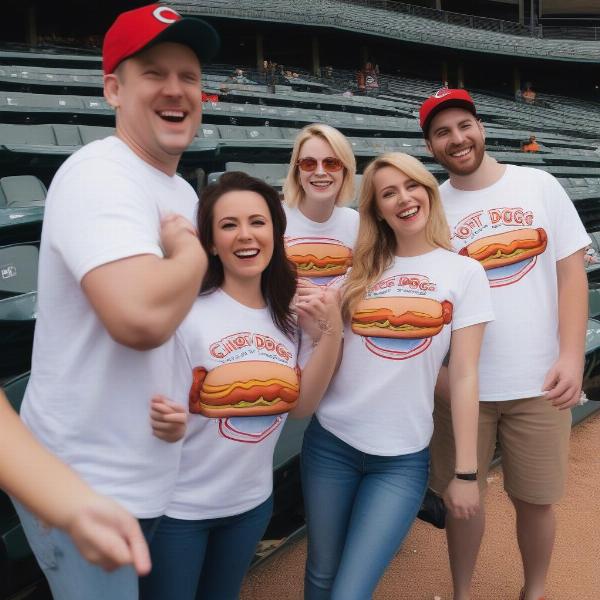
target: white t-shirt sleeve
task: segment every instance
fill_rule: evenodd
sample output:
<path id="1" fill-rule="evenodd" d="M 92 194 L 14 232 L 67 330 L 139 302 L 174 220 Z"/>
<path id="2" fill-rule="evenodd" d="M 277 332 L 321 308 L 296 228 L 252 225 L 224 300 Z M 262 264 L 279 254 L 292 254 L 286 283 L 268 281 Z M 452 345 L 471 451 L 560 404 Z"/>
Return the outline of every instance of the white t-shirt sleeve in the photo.
<path id="1" fill-rule="evenodd" d="M 482 266 L 474 260 L 465 257 L 464 260 L 470 263 L 468 269 L 465 269 L 464 279 L 463 280 L 464 284 L 453 310 L 452 325 L 452 330 L 456 330 L 480 323 L 484 323 L 494 320 L 490 289 L 489 283 Z"/>
<path id="2" fill-rule="evenodd" d="M 159 229 L 160 217 L 155 206 L 148 206 L 147 194 L 139 183 L 128 175 L 126 168 L 115 161 L 96 159 L 65 173 L 58 183 L 59 189 L 53 190 L 52 207 L 53 238 L 51 242 L 61 255 L 69 269 L 79 282 L 91 270 L 103 264 L 135 255 L 148 254 L 163 256 L 159 243 Z"/>
<path id="3" fill-rule="evenodd" d="M 558 261 L 569 256 L 588 245 L 591 241 L 571 200 L 559 182 L 551 175 L 545 173 L 544 182 L 544 200 L 552 230 L 552 234 L 555 242 L 555 260 Z"/>
<path id="4" fill-rule="evenodd" d="M 188 346 L 185 340 L 185 332 L 178 330 L 175 336 L 175 351 L 174 355 L 175 359 L 173 367 L 173 381 L 172 390 L 173 396 L 171 400 L 183 405 L 189 412 L 189 394 L 193 377 L 192 373 L 193 367 L 190 356 Z"/>

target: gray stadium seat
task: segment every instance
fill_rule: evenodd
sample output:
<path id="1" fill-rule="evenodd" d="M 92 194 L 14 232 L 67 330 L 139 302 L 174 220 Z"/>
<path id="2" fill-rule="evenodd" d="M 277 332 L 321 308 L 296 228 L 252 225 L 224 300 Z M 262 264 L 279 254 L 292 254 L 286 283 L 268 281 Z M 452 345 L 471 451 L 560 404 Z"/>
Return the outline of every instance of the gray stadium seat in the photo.
<path id="1" fill-rule="evenodd" d="M 0 145 L 32 145 L 51 146 L 56 144 L 54 133 L 51 125 L 24 125 L 0 124 Z"/>
<path id="2" fill-rule="evenodd" d="M 54 131 L 57 146 L 81 146 L 82 142 L 80 134 L 77 126 L 73 125 L 53 124 L 52 127 Z"/>
<path id="3" fill-rule="evenodd" d="M 210 185 L 217 183 L 219 179 L 224 172 L 211 172 L 207 177 L 207 184 Z"/>
<path id="4" fill-rule="evenodd" d="M 40 206 L 44 204 L 47 191 L 45 186 L 37 177 L 30 175 L 24 175 L 20 176 L 9 176 L 0 178 L 0 185 L 4 198 L 5 206 L 9 208 L 36 206 Z M 0 196 L 0 208 L 2 199 Z"/>
<path id="5" fill-rule="evenodd" d="M 219 128 L 215 125 L 202 125 L 196 134 L 196 138 L 197 137 L 201 139 L 212 140 L 218 140 L 220 137 Z"/>
<path id="6" fill-rule="evenodd" d="M 281 189 L 284 180 L 287 175 L 289 164 L 248 163 L 238 162 L 227 162 L 225 166 L 226 171 L 241 171 L 255 177 L 262 179 L 271 186 Z"/>
<path id="7" fill-rule="evenodd" d="M 589 313 L 589 317 L 598 319 L 600 316 L 600 290 L 595 286 L 590 288 L 588 291 Z"/>
<path id="8" fill-rule="evenodd" d="M 26 293 L 37 290 L 37 281 L 39 250 L 36 245 L 30 244 L 17 244 L 13 245 L 0 247 L 0 296 L 5 296 Z"/>
<path id="9" fill-rule="evenodd" d="M 80 125 L 78 127 L 82 142 L 84 145 L 93 141 L 106 138 L 108 136 L 114 134 L 114 129 L 105 127 L 95 126 L 86 126 Z"/>

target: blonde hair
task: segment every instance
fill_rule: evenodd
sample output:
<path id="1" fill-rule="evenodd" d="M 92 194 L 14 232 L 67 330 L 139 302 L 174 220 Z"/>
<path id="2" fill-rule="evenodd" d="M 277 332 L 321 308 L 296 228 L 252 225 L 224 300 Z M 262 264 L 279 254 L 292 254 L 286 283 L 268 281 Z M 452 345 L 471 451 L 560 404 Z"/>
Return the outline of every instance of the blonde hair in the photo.
<path id="1" fill-rule="evenodd" d="M 407 177 L 424 186 L 429 196 L 430 206 L 429 216 L 425 229 L 426 241 L 433 246 L 451 250 L 449 228 L 442 205 L 437 181 L 418 159 L 403 153 L 386 153 L 373 160 L 365 169 L 359 194 L 359 205 L 360 223 L 358 235 L 353 254 L 353 263 L 351 271 L 343 287 L 342 308 L 345 319 L 349 318 L 369 286 L 376 282 L 386 268 L 392 265 L 396 249 L 396 239 L 394 233 L 385 220 L 380 218 L 377 211 L 374 176 L 381 168 L 392 167 L 404 173 Z"/>
<path id="2" fill-rule="evenodd" d="M 355 182 L 356 162 L 350 142 L 340 131 L 326 124 L 315 123 L 304 127 L 298 134 L 295 140 L 287 176 L 283 185 L 283 193 L 285 201 L 290 207 L 298 207 L 304 199 L 305 193 L 300 183 L 297 163 L 302 146 L 306 141 L 314 137 L 320 138 L 329 144 L 337 157 L 341 160 L 344 166 L 344 178 L 335 205 L 342 205 L 354 199 L 355 191 Z"/>

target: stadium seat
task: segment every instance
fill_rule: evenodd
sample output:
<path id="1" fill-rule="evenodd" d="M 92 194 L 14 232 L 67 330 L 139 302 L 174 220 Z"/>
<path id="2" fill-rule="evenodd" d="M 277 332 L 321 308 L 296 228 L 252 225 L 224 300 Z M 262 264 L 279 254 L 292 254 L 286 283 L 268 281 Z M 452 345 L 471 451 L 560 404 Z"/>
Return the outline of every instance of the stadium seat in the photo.
<path id="1" fill-rule="evenodd" d="M 589 312 L 589 317 L 597 319 L 600 318 L 600 288 L 598 283 L 590 285 L 588 292 Z"/>
<path id="2" fill-rule="evenodd" d="M 281 189 L 289 167 L 288 164 L 247 163 L 237 162 L 227 162 L 225 166 L 226 171 L 241 171 L 250 175 L 261 179 L 270 185 L 276 188 Z"/>
<path id="3" fill-rule="evenodd" d="M 47 191 L 45 186 L 37 177 L 30 175 L 22 175 L 20 176 L 11 176 L 0 178 L 0 207 L 18 208 L 34 206 L 43 206 Z"/>
<path id="4" fill-rule="evenodd" d="M 224 172 L 222 171 L 220 172 L 214 172 L 210 173 L 207 177 L 207 184 L 210 185 L 217 183 L 219 179 Z"/>
<path id="5" fill-rule="evenodd" d="M 52 124 L 57 146 L 81 146 L 82 142 L 80 134 L 77 126 L 74 125 Z"/>
<path id="6" fill-rule="evenodd" d="M 37 278 L 39 251 L 37 246 L 32 244 L 16 244 L 7 246 L 0 247 L 0 297 L 3 297 L 26 293 L 37 290 Z"/>
<path id="7" fill-rule="evenodd" d="M 103 139 L 108 136 L 114 134 L 114 129 L 105 127 L 82 125 L 78 126 L 78 127 L 82 142 L 84 145 L 91 142 L 96 140 Z"/>
<path id="8" fill-rule="evenodd" d="M 31 145 L 50 146 L 55 145 L 56 141 L 53 130 L 51 125 L 24 125 L 0 124 L 0 145 L 8 146 L 11 145 Z"/>
<path id="9" fill-rule="evenodd" d="M 217 126 L 206 125 L 202 125 L 196 134 L 196 137 L 207 140 L 220 140 L 220 135 L 219 130 Z"/>

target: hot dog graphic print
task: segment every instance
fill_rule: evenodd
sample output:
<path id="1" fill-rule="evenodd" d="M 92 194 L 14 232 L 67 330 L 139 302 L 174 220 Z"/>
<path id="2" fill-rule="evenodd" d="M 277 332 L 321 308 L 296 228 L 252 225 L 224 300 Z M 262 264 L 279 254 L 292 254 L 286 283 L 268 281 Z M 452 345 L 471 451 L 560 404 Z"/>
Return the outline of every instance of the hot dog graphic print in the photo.
<path id="1" fill-rule="evenodd" d="M 482 237 L 472 242 L 460 250 L 459 254 L 476 259 L 484 267 L 491 287 L 499 287 L 512 284 L 519 280 L 535 266 L 538 256 L 546 250 L 548 240 L 546 232 L 543 228 L 522 228 L 505 231 L 494 235 Z"/>
<path id="2" fill-rule="evenodd" d="M 491 287 L 501 287 L 513 284 L 519 281 L 535 267 L 539 256 L 547 250 L 548 238 L 546 229 L 540 227 L 533 210 L 529 210 L 521 206 L 501 206 L 477 211 L 462 217 L 452 229 L 452 243 L 461 255 L 468 256 L 479 261 L 484 268 Z"/>
<path id="3" fill-rule="evenodd" d="M 300 369 L 294 365 L 295 359 L 286 344 L 267 335 L 251 332 L 237 332 L 212 343 L 209 350 L 212 357 L 221 363 L 207 368 L 201 365 L 193 368 L 188 400 L 190 413 L 214 419 L 218 422 L 220 435 L 239 442 L 256 443 L 262 441 L 278 428 L 284 419 L 284 415 L 296 406 L 300 390 Z"/>
<path id="4" fill-rule="evenodd" d="M 299 377 L 297 369 L 269 361 L 248 360 L 221 365 L 209 371 L 202 367 L 193 368 L 193 380 L 189 396 L 189 408 L 191 413 L 198 413 L 211 418 L 220 418 L 244 416 L 260 416 L 281 414 L 291 411 L 296 405 L 299 393 Z"/>
<path id="5" fill-rule="evenodd" d="M 344 276 L 352 264 L 352 249 L 346 246 L 338 240 L 332 238 L 310 237 L 287 237 L 286 242 L 286 253 L 288 257 L 296 266 L 298 277 L 308 279 L 318 285 L 327 286 Z"/>
<path id="6" fill-rule="evenodd" d="M 367 348 L 375 354 L 381 357 L 396 360 L 404 360 L 415 356 L 423 352 L 430 346 L 433 337 L 440 333 L 445 325 L 450 324 L 452 320 L 453 304 L 448 301 L 441 301 L 431 298 L 416 296 L 381 296 L 364 299 L 360 302 L 352 316 L 351 327 L 354 333 L 364 337 Z"/>

